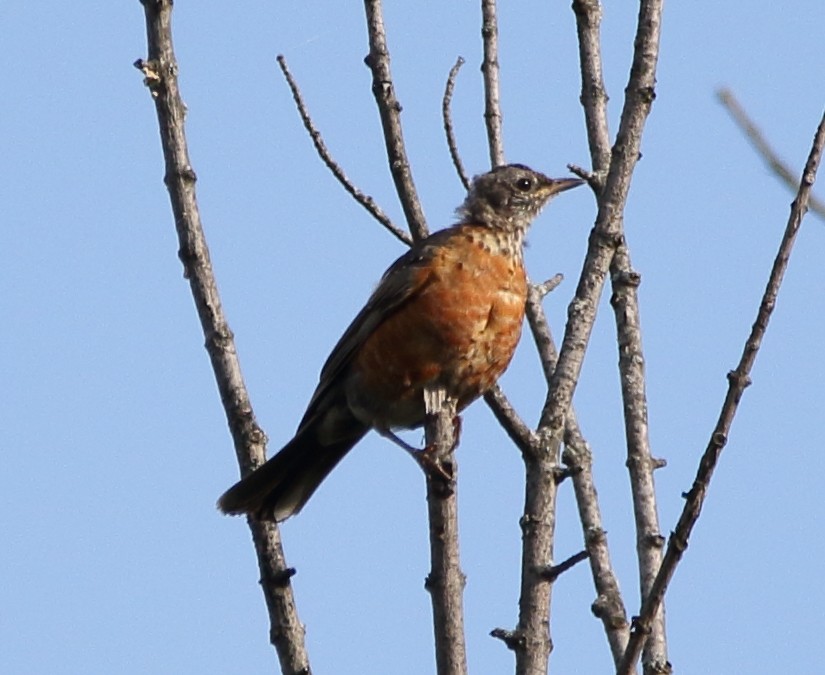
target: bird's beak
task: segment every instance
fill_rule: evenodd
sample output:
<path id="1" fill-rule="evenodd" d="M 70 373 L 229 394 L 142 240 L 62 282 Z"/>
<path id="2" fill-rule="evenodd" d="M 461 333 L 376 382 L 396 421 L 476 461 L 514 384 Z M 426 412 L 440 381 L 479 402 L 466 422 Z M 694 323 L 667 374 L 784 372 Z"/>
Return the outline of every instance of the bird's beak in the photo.
<path id="1" fill-rule="evenodd" d="M 570 189 L 574 188 L 585 183 L 584 180 L 577 178 L 563 178 L 559 179 L 550 179 L 545 188 L 547 196 L 549 197 Z"/>

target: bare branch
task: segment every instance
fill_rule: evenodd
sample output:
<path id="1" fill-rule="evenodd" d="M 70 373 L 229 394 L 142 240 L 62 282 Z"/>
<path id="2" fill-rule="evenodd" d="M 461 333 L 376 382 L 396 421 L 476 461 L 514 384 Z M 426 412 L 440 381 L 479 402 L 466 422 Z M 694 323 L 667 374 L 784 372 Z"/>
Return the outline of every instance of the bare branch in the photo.
<path id="1" fill-rule="evenodd" d="M 653 478 L 653 464 L 649 448 L 643 355 L 636 288 L 639 277 L 632 269 L 629 255 L 624 239 L 620 237 L 616 253 L 610 263 L 610 268 L 620 356 L 619 360 L 630 475 L 636 525 L 641 597 L 645 596 L 658 569 L 661 559 L 661 546 Z M 586 178 L 597 194 L 601 194 L 611 158 L 606 106 L 607 102 L 603 76 L 600 40 L 601 6 L 599 0 L 574 0 L 573 9 L 576 16 L 579 41 L 582 84 L 581 101 L 584 109 L 593 170 Z M 614 619 L 609 618 L 605 623 L 614 659 L 618 663 L 627 639 L 627 621 L 624 607 L 617 613 L 618 606 L 608 591 L 606 596 L 601 593 L 594 609 L 601 618 L 613 617 L 621 624 L 621 635 L 611 635 L 609 626 Z M 664 609 L 657 614 L 645 654 L 645 672 L 669 672 L 664 625 Z M 581 453 L 569 452 L 569 458 L 590 461 L 583 449 Z M 622 121 L 624 128 L 630 99 L 628 95 Z M 637 58 L 641 55 L 638 49 L 633 63 L 637 73 Z M 579 169 L 570 168 L 581 177 L 585 172 Z M 651 95 L 654 80 L 648 77 Z M 639 23 L 640 33 L 642 27 L 643 5 Z M 648 45 L 656 48 L 657 39 Z M 598 575 L 594 573 L 598 591 Z M 587 514 L 581 513 L 583 521 Z"/>
<path id="2" fill-rule="evenodd" d="M 608 97 L 606 93 L 603 76 L 600 40 L 600 26 L 602 15 L 602 9 L 599 0 L 574 0 L 572 6 L 576 17 L 582 82 L 581 102 L 584 110 L 593 171 L 603 181 L 610 163 L 611 152 L 607 119 L 607 107 Z M 592 187 L 597 187 L 591 182 Z"/>
<path id="3" fill-rule="evenodd" d="M 641 597 L 646 597 L 661 564 L 664 539 L 660 531 L 653 473 L 656 467 L 650 449 L 644 363 L 637 289 L 640 283 L 640 276 L 632 267 L 627 246 L 623 243 L 618 247 L 610 268 L 613 293 L 611 298 L 617 329 L 620 375 L 627 450 L 627 465 L 629 472 L 634 511 Z M 653 622 L 643 657 L 643 670 L 647 675 L 669 673 L 672 669 L 667 656 L 664 608 L 662 605 Z"/>
<path id="4" fill-rule="evenodd" d="M 787 163 L 783 161 L 773 149 L 750 117 L 739 103 L 730 89 L 721 87 L 716 93 L 718 99 L 728 112 L 757 152 L 770 168 L 791 191 L 796 191 L 798 187 L 798 179 Z M 825 204 L 812 194 L 809 200 L 809 209 L 819 217 L 825 219 Z"/>
<path id="5" fill-rule="evenodd" d="M 562 457 L 569 470 L 584 537 L 585 548 L 588 553 L 591 572 L 597 597 L 592 606 L 593 613 L 602 622 L 615 663 L 622 657 L 629 637 L 629 625 L 617 578 L 613 570 L 592 473 L 592 451 L 580 432 L 573 410 L 567 416 L 564 439 L 565 447 Z"/>
<path id="6" fill-rule="evenodd" d="M 459 71 L 465 62 L 463 58 L 459 56 L 449 73 L 442 102 L 442 114 L 445 133 L 450 154 L 460 180 L 466 190 L 470 190 L 470 180 L 467 175 L 460 157 L 454 133 L 454 128 L 451 115 L 451 103 L 456 80 Z"/>
<path id="7" fill-rule="evenodd" d="M 211 361 L 242 474 L 250 472 L 265 461 L 266 436 L 257 423 L 242 376 L 232 333 L 224 316 L 199 213 L 195 188 L 196 176 L 189 159 L 184 129 L 185 111 L 177 80 L 178 67 L 173 48 L 171 26 L 172 0 L 142 0 L 147 28 L 148 60 L 136 62 L 155 103 L 165 164 L 165 183 L 168 189 L 180 246 L 179 255 L 192 292 L 205 339 L 205 346 Z M 304 629 L 297 614 L 289 578 L 293 571 L 286 565 L 277 525 L 249 520 L 249 524 L 257 553 L 262 585 L 270 620 L 270 638 L 277 651 L 282 671 L 290 675 L 309 672 L 309 663 L 304 641 Z"/>
<path id="8" fill-rule="evenodd" d="M 549 629 L 550 604 L 553 584 L 542 572 L 554 557 L 554 538 L 555 534 L 558 460 L 560 442 L 545 433 L 540 433 L 536 452 L 521 454 L 525 464 L 526 483 L 523 515 L 520 521 L 523 540 L 518 624 L 514 634 L 518 639 L 508 645 L 514 652 L 516 660 L 515 675 L 536 675 L 546 672 L 552 645 Z"/>
<path id="9" fill-rule="evenodd" d="M 499 385 L 495 385 L 492 389 L 485 394 L 484 399 L 507 434 L 522 453 L 536 452 L 538 447 L 538 438 L 533 430 L 520 417 L 504 394 Z"/>
<path id="10" fill-rule="evenodd" d="M 677 565 L 687 547 L 690 534 L 699 516 L 715 468 L 723 448 L 727 442 L 731 426 L 744 390 L 750 383 L 750 374 L 768 325 L 802 219 L 807 210 L 811 191 L 825 145 L 825 114 L 823 114 L 815 135 L 811 151 L 805 166 L 797 195 L 793 203 L 787 225 L 753 326 L 736 369 L 728 374 L 728 389 L 717 423 L 701 460 L 691 490 L 687 493 L 685 506 L 674 531 L 670 537 L 662 563 L 648 595 L 644 599 L 639 615 L 634 620 L 634 625 L 625 655 L 617 671 L 618 675 L 631 675 L 643 645 L 650 631 L 651 625 Z"/>
<path id="11" fill-rule="evenodd" d="M 365 4 L 370 50 L 365 62 L 372 74 L 372 90 L 379 111 L 391 174 L 413 239 L 417 241 L 426 237 L 428 232 L 426 221 L 415 186 L 405 148 L 400 118 L 401 106 L 395 95 L 390 68 L 390 57 L 387 45 L 380 0 L 365 0 Z"/>
<path id="12" fill-rule="evenodd" d="M 487 132 L 491 166 L 496 167 L 505 164 L 505 160 L 502 129 L 502 117 L 500 101 L 498 46 L 498 29 L 496 13 L 496 0 L 482 0 L 482 23 L 483 57 L 482 68 L 485 96 L 485 111 L 484 115 Z"/>
<path id="13" fill-rule="evenodd" d="M 552 435 L 560 437 L 563 431 L 565 416 L 569 408 L 582 365 L 608 269 L 616 248 L 622 240 L 623 224 L 623 212 L 633 171 L 638 160 L 643 127 L 655 96 L 655 76 L 658 53 L 662 0 L 642 0 L 634 46 L 634 54 L 620 126 L 603 192 L 599 196 L 599 208 L 595 225 L 590 237 L 587 254 L 574 299 L 568 308 L 568 319 L 557 367 L 554 373 L 539 427 L 548 429 Z"/>
<path id="14" fill-rule="evenodd" d="M 621 658 L 628 640 L 629 628 L 626 611 L 621 596 L 617 579 L 612 567 L 592 473 L 592 456 L 589 446 L 583 436 L 577 422 L 575 412 L 571 407 L 565 420 L 563 461 L 566 465 L 572 482 L 583 531 L 585 547 L 589 555 L 590 567 L 598 598 L 594 604 L 594 614 L 602 621 L 615 663 Z M 530 285 L 528 293 L 527 316 L 540 356 L 546 379 L 550 381 L 557 362 L 557 350 L 542 306 L 538 287 Z"/>
<path id="15" fill-rule="evenodd" d="M 555 578 L 542 573 L 553 559 L 556 506 L 559 478 L 559 455 L 560 441 L 540 432 L 531 436 L 536 440 L 521 449 L 526 472 L 524 512 L 520 522 L 522 529 L 522 561 L 518 624 L 513 634 L 517 639 L 504 641 L 516 656 L 516 675 L 530 675 L 546 672 L 552 647 L 550 629 L 551 595 Z M 555 348 L 541 303 L 542 295 L 540 290 L 528 280 L 526 315 L 540 358 L 545 377 L 549 378 L 555 365 Z"/>
<path id="16" fill-rule="evenodd" d="M 338 163 L 334 160 L 324 142 L 321 134 L 314 125 L 299 88 L 290 71 L 283 55 L 277 55 L 277 61 L 287 82 L 304 126 L 307 131 L 320 158 L 347 192 L 362 206 L 382 225 L 397 238 L 408 245 L 412 243 L 410 235 L 397 227 L 378 205 L 371 196 L 365 194 L 352 183 Z"/>
<path id="17" fill-rule="evenodd" d="M 466 579 L 460 568 L 457 494 L 456 496 L 458 466 L 454 452 L 458 441 L 456 402 L 448 399 L 438 402 L 436 414 L 429 415 L 425 426 L 427 449 L 422 452 L 432 453 L 441 470 L 426 471 L 427 496 L 431 558 L 431 570 L 424 584 L 432 599 L 437 675 L 466 675 L 467 670 L 463 615 L 463 592 Z"/>

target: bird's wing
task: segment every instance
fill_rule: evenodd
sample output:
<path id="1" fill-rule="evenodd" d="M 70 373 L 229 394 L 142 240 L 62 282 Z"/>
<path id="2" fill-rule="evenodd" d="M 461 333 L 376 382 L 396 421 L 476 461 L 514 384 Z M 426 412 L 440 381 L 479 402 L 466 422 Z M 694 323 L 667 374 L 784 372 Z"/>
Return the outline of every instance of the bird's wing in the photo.
<path id="1" fill-rule="evenodd" d="M 431 279 L 425 268 L 439 244 L 449 236 L 450 230 L 442 230 L 415 245 L 391 265 L 384 274 L 366 304 L 354 319 L 333 349 L 322 369 L 318 386 L 299 425 L 299 429 L 319 412 L 330 388 L 334 386 L 368 336 L 388 317 L 421 291 Z"/>

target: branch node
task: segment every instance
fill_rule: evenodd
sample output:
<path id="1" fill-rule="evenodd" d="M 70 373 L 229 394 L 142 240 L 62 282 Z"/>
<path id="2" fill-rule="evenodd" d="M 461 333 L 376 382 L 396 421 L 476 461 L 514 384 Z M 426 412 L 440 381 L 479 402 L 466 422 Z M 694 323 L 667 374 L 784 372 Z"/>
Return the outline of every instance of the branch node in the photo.
<path id="1" fill-rule="evenodd" d="M 666 541 L 665 537 L 660 533 L 648 533 L 644 538 L 645 542 L 650 546 L 657 549 L 661 549 L 665 546 Z"/>
<path id="2" fill-rule="evenodd" d="M 533 284 L 533 287 L 541 300 L 548 294 L 557 288 L 561 284 L 564 279 L 563 274 L 557 272 L 557 274 L 543 282 L 537 284 Z"/>
<path id="3" fill-rule="evenodd" d="M 752 381 L 748 374 L 740 372 L 737 370 L 732 370 L 727 373 L 727 379 L 731 385 L 740 389 L 743 390 L 752 384 Z"/>
<path id="4" fill-rule="evenodd" d="M 278 588 L 286 588 L 290 583 L 290 579 L 298 573 L 295 567 L 287 567 L 276 572 L 266 580 L 262 579 L 259 583 L 262 585 L 269 583 Z"/>
<path id="5" fill-rule="evenodd" d="M 503 641 L 507 648 L 513 651 L 520 651 L 526 649 L 526 639 L 520 632 L 508 630 L 501 628 L 497 628 L 490 631 L 490 636 Z"/>
<path id="6" fill-rule="evenodd" d="M 556 467 L 553 471 L 554 478 L 556 485 L 560 485 L 561 483 L 572 475 L 572 471 L 568 468 Z"/>
<path id="7" fill-rule="evenodd" d="M 589 554 L 586 550 L 582 550 L 557 565 L 548 565 L 539 569 L 538 573 L 541 578 L 552 583 L 563 573 L 571 569 L 580 562 L 589 558 Z"/>
<path id="8" fill-rule="evenodd" d="M 715 431 L 712 436 L 712 444 L 716 447 L 720 449 L 726 445 L 727 441 L 727 436 L 724 432 L 720 431 Z"/>

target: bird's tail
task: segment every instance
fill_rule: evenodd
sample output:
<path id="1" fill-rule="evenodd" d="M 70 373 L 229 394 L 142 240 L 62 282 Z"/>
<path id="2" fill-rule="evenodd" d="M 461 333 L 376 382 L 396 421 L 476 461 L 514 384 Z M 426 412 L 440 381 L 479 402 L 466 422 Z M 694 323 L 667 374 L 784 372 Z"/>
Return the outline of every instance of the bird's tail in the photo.
<path id="1" fill-rule="evenodd" d="M 282 521 L 300 511 L 321 483 L 345 455 L 369 430 L 359 425 L 330 443 L 319 440 L 318 425 L 310 423 L 301 427 L 293 439 L 264 464 L 238 482 L 223 494 L 218 501 L 218 508 L 224 513 L 234 515 L 246 513 L 253 515 L 260 520 Z"/>

